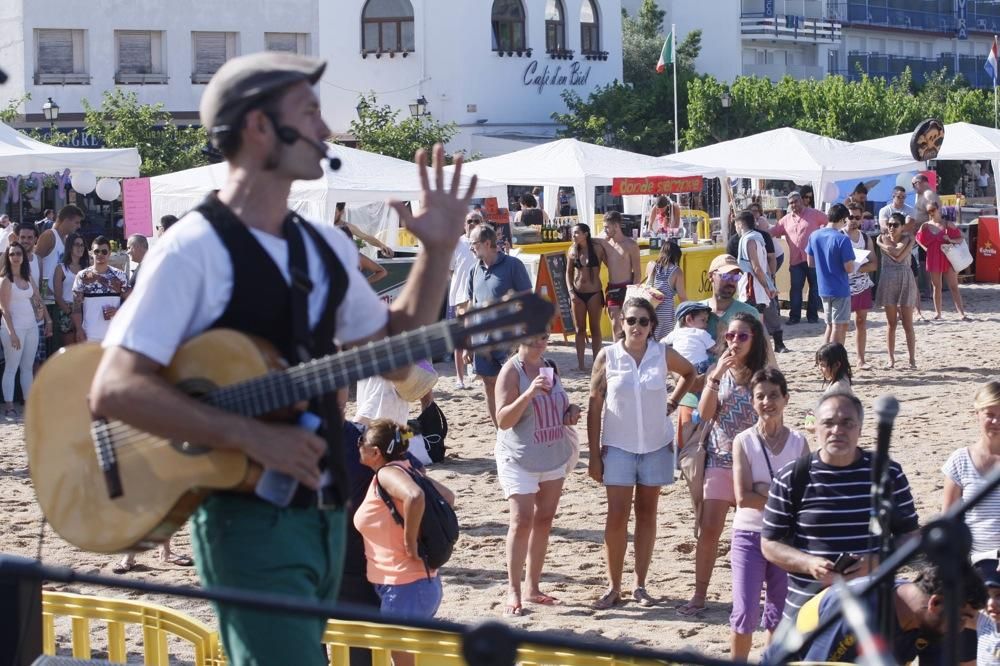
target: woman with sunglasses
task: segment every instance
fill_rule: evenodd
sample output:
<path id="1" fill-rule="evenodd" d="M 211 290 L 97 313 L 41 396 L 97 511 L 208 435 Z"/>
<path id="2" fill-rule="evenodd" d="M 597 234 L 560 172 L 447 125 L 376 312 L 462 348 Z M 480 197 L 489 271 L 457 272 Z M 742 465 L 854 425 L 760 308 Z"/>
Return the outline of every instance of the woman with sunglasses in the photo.
<path id="1" fill-rule="evenodd" d="M 915 368 L 915 336 L 913 317 L 919 298 L 917 283 L 910 267 L 911 251 L 915 240 L 908 234 L 904 233 L 907 218 L 901 213 L 893 213 L 886 224 L 886 228 L 876 241 L 881 251 L 881 264 L 879 281 L 875 301 L 877 306 L 884 308 L 887 321 L 887 345 L 890 369 L 895 366 L 895 347 L 897 323 L 900 319 L 903 325 L 909 357 L 910 368 Z"/>
<path id="2" fill-rule="evenodd" d="M 62 337 L 64 345 L 72 344 L 76 339 L 72 317 L 73 287 L 76 274 L 80 271 L 88 267 L 90 263 L 85 240 L 81 235 L 74 233 L 68 236 L 65 241 L 65 247 L 70 249 L 64 252 L 62 259 L 55 269 L 53 281 L 53 289 L 56 302 L 58 308 L 56 326 Z"/>
<path id="3" fill-rule="evenodd" d="M 700 529 L 696 547 L 695 564 L 695 591 L 690 601 L 677 609 L 683 615 L 696 615 L 704 610 L 707 591 L 717 557 L 718 545 L 729 509 L 736 507 L 733 472 L 733 440 L 740 433 L 753 426 L 757 419 L 752 400 L 751 381 L 753 375 L 768 366 L 767 340 L 762 324 L 756 316 L 746 313 L 738 313 L 731 320 L 725 335 L 728 348 L 706 374 L 706 384 L 701 396 L 698 409 L 701 420 L 711 422 L 711 428 L 706 440 L 706 464 L 701 515 L 697 517 Z"/>
<path id="4" fill-rule="evenodd" d="M 861 229 L 864 212 L 861 204 L 853 201 L 848 206 L 849 214 L 847 225 L 842 231 L 850 240 L 855 250 L 864 250 L 869 252 L 869 256 L 865 264 L 856 264 L 855 271 L 848 276 L 851 295 L 851 310 L 855 315 L 856 335 L 856 346 L 858 358 L 858 368 L 864 370 L 872 367 L 866 362 L 867 316 L 873 305 L 874 284 L 869 274 L 877 264 L 872 241 Z"/>
<path id="5" fill-rule="evenodd" d="M 2 312 L 2 324 L 0 332 L 5 364 L 2 380 L 2 389 L 5 406 L 5 417 L 14 418 L 18 415 L 13 404 L 15 376 L 20 369 L 20 381 L 23 397 L 27 399 L 33 380 L 33 364 L 39 341 L 39 330 L 36 320 L 36 312 L 40 304 L 37 288 L 31 276 L 29 265 L 24 261 L 25 253 L 21 244 L 15 241 L 5 250 L 0 281 L 0 308 Z"/>
<path id="6" fill-rule="evenodd" d="M 657 520 L 657 505 L 661 487 L 673 483 L 674 467 L 674 430 L 668 414 L 676 408 L 680 399 L 691 389 L 696 377 L 694 367 L 679 354 L 652 338 L 658 321 L 653 306 L 643 298 L 628 298 L 621 311 L 622 332 L 615 344 L 601 350 L 593 366 L 587 422 L 589 449 L 589 476 L 606 487 L 607 511 L 605 530 L 605 554 L 609 587 L 592 607 L 600 611 L 622 604 L 621 580 L 627 546 L 628 524 L 633 502 L 635 507 L 635 584 L 631 598 L 646 607 L 656 603 L 646 590 L 646 578 L 654 549 Z M 667 383 L 672 372 L 681 378 L 668 399 Z"/>
<path id="7" fill-rule="evenodd" d="M 937 202 L 929 201 L 924 205 L 929 219 L 917 230 L 916 241 L 926 252 L 925 268 L 931 279 L 935 314 L 934 320 L 942 320 L 943 280 L 947 285 L 962 321 L 972 321 L 965 313 L 957 279 L 957 275 L 942 249 L 947 244 L 959 244 L 962 240 L 962 233 L 953 222 L 943 220 L 940 213 L 940 207 Z"/>
<path id="8" fill-rule="evenodd" d="M 523 599 L 533 604 L 552 605 L 559 602 L 540 590 L 540 580 L 553 519 L 558 507 L 564 480 L 576 460 L 578 443 L 565 426 L 575 426 L 581 415 L 580 407 L 571 404 L 553 363 L 544 358 L 549 336 L 545 334 L 520 342 L 516 353 L 501 368 L 496 388 L 498 432 L 495 454 L 498 478 L 510 510 L 506 546 L 508 592 L 504 615 L 521 616 Z M 521 580 L 527 564 L 527 595 L 522 598 Z"/>

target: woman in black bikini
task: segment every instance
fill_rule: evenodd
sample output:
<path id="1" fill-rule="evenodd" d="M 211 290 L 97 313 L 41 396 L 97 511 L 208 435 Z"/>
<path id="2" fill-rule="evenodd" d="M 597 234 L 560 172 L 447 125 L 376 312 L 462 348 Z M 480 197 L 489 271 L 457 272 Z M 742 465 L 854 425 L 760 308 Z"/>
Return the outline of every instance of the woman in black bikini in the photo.
<path id="1" fill-rule="evenodd" d="M 592 240 L 589 226 L 581 223 L 574 226 L 572 233 L 573 245 L 569 248 L 567 256 L 567 273 L 566 278 L 573 294 L 572 307 L 577 332 L 575 339 L 579 370 L 586 371 L 584 360 L 587 337 L 587 327 L 588 315 L 593 356 L 596 357 L 602 346 L 601 322 L 604 304 L 603 289 L 600 274 L 601 263 L 606 263 L 605 249 Z"/>

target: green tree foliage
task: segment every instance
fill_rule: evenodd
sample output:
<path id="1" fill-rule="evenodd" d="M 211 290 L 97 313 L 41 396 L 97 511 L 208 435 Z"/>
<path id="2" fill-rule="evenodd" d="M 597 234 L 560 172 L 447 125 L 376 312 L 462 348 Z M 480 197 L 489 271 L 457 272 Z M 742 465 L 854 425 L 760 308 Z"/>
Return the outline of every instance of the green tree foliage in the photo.
<path id="1" fill-rule="evenodd" d="M 362 97 L 358 109 L 358 119 L 351 122 L 350 131 L 358 143 L 358 147 L 364 150 L 390 156 L 409 161 L 413 160 L 416 152 L 421 148 L 429 149 L 436 143 L 447 144 L 457 133 L 457 125 L 453 123 L 444 124 L 434 120 L 431 116 L 407 117 L 400 121 L 396 119 L 401 112 L 393 110 L 391 106 L 378 104 L 375 95 L 373 93 Z"/>
<path id="2" fill-rule="evenodd" d="M 77 134 L 76 130 L 69 132 L 56 132 L 57 125 L 53 125 L 52 130 L 46 133 L 36 129 L 20 130 L 22 134 L 32 139 L 53 145 L 69 145 Z M 0 108 L 0 122 L 10 125 L 17 121 L 21 114 L 21 106 L 31 100 L 31 93 L 26 93 L 19 98 L 11 98 L 5 107 Z"/>
<path id="3" fill-rule="evenodd" d="M 947 123 L 963 121 L 989 126 L 993 124 L 993 100 L 990 91 L 971 89 L 959 78 L 950 78 L 943 72 L 930 76 L 915 92 L 910 71 L 906 70 L 901 76 L 890 81 L 877 77 L 862 76 L 859 81 L 849 82 L 839 76 L 829 76 L 821 80 L 797 80 L 787 77 L 776 83 L 758 77 L 738 77 L 730 86 L 707 75 L 689 82 L 687 125 L 683 133 L 684 148 L 692 148 L 782 127 L 791 127 L 847 141 L 860 141 L 909 132 L 924 118 L 937 117 Z M 731 107 L 725 110 L 720 102 L 724 92 L 729 92 Z"/>
<path id="4" fill-rule="evenodd" d="M 178 126 L 173 123 L 171 115 L 161 103 L 151 105 L 139 103 L 135 94 L 116 89 L 104 92 L 100 108 L 94 108 L 87 101 L 83 100 L 85 126 L 88 133 L 102 141 L 107 148 L 137 147 L 142 159 L 140 170 L 142 176 L 153 176 L 203 165 L 209 161 L 202 151 L 208 141 L 204 129 Z"/>
<path id="5" fill-rule="evenodd" d="M 562 97 L 568 109 L 567 113 L 554 113 L 552 118 L 565 127 L 560 136 L 572 137 L 593 143 L 651 155 L 660 155 L 673 152 L 673 87 L 672 68 L 659 76 L 654 69 L 666 37 L 662 33 L 663 14 L 653 0 L 645 0 L 635 18 L 623 15 L 624 83 L 616 82 L 593 91 L 586 100 L 571 90 L 563 91 Z M 694 63 L 701 49 L 701 30 L 690 32 L 677 47 L 678 106 L 681 128 L 686 125 L 688 82 L 696 80 Z"/>

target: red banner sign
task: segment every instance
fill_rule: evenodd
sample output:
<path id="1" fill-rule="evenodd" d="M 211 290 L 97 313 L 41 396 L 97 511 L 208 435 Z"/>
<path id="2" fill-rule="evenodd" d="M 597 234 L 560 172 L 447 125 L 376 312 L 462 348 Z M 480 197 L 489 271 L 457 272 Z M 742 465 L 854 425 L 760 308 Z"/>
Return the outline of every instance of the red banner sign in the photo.
<path id="1" fill-rule="evenodd" d="M 613 178 L 613 185 L 612 194 L 616 196 L 635 195 L 661 195 L 702 191 L 703 185 L 703 176 L 681 177 L 662 177 L 630 178 Z"/>

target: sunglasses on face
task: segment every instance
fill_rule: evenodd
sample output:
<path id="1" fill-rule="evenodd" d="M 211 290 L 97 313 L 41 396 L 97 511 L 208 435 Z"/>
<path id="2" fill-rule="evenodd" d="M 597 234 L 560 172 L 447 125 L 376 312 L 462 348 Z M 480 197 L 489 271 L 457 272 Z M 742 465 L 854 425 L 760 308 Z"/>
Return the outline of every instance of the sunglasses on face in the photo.
<path id="1" fill-rule="evenodd" d="M 636 317 L 632 316 L 630 317 L 626 317 L 624 321 L 627 325 L 632 326 L 636 325 L 636 323 L 643 327 L 649 326 L 651 320 L 647 317 Z"/>
<path id="2" fill-rule="evenodd" d="M 725 339 L 730 342 L 736 341 L 741 342 L 746 342 L 752 338 L 752 334 L 747 332 L 726 332 L 725 335 Z"/>
<path id="3" fill-rule="evenodd" d="M 901 224 L 897 222 L 889 222 L 891 223 L 887 223 L 887 227 L 891 229 L 901 227 Z"/>
<path id="4" fill-rule="evenodd" d="M 716 273 L 717 277 L 721 280 L 725 282 L 738 282 L 740 278 L 740 275 L 736 273 Z"/>
<path id="5" fill-rule="evenodd" d="M 859 220 L 863 219 L 863 216 L 859 215 L 855 216 L 856 215 L 853 215 L 849 216 L 849 219 L 855 220 Z"/>
<path id="6" fill-rule="evenodd" d="M 105 248 L 98 248 L 92 250 L 93 254 L 98 255 L 108 255 L 110 254 L 110 250 Z"/>

